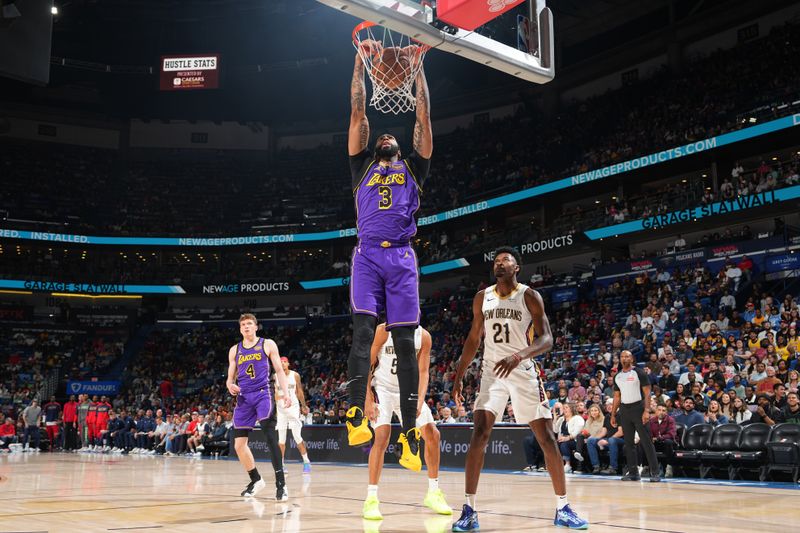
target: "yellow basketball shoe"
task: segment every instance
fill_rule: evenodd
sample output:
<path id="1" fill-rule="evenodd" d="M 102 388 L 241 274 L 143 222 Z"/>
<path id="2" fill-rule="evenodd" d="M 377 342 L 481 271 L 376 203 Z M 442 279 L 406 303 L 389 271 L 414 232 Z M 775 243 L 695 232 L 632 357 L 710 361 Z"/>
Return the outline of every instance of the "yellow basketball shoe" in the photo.
<path id="1" fill-rule="evenodd" d="M 383 517 L 379 509 L 379 501 L 377 496 L 368 496 L 363 505 L 362 514 L 362 518 L 369 520 L 382 520 Z"/>
<path id="2" fill-rule="evenodd" d="M 419 472 L 422 466 L 422 462 L 420 456 L 420 431 L 416 428 L 412 428 L 405 433 L 401 433 L 397 441 L 401 448 L 401 455 L 399 461 L 400 465 L 415 472 Z"/>
<path id="3" fill-rule="evenodd" d="M 367 419 L 364 415 L 362 409 L 356 406 L 349 408 L 346 414 L 346 426 L 348 434 L 348 442 L 350 446 L 359 446 L 367 443 L 371 440 L 373 435 Z"/>
<path id="4" fill-rule="evenodd" d="M 447 503 L 441 489 L 436 489 L 434 490 L 428 490 L 424 500 L 424 505 L 440 515 L 452 515 L 452 509 Z"/>

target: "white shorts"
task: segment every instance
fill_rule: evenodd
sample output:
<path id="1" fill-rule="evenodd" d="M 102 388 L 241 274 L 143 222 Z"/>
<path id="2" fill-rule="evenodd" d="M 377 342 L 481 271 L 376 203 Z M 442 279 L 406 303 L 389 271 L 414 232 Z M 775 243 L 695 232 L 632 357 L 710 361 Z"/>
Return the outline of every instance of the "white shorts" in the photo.
<path id="1" fill-rule="evenodd" d="M 299 405 L 293 405 L 287 409 L 277 408 L 277 421 L 276 428 L 280 430 L 286 430 L 287 428 L 298 431 L 302 426 L 302 422 L 300 419 L 300 412 Z"/>
<path id="2" fill-rule="evenodd" d="M 377 420 L 373 425 L 374 428 L 391 423 L 393 414 L 396 414 L 402 424 L 402 417 L 400 411 L 400 396 L 399 392 L 391 392 L 379 386 L 375 388 L 376 399 L 379 410 Z M 416 426 L 419 430 L 426 425 L 435 423 L 430 409 L 427 405 L 423 405 L 420 415 L 416 420 Z"/>
<path id="3" fill-rule="evenodd" d="M 494 414 L 497 419 L 501 419 L 505 411 L 510 396 L 515 419 L 517 423 L 525 424 L 541 418 L 551 419 L 552 415 L 543 385 L 538 377 L 535 365 L 530 361 L 523 361 L 505 378 L 498 378 L 493 370 L 495 363 L 486 361 L 483 365 L 479 392 L 475 403 L 474 410 L 485 410 Z"/>

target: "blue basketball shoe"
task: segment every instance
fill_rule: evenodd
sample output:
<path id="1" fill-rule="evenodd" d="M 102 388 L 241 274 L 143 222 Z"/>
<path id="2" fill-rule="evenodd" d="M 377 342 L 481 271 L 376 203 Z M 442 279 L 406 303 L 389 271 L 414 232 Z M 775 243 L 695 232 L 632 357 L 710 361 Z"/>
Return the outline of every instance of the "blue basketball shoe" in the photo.
<path id="1" fill-rule="evenodd" d="M 580 517 L 571 509 L 569 505 L 567 505 L 560 510 L 557 509 L 554 520 L 554 525 L 558 527 L 566 527 L 570 529 L 584 530 L 589 528 L 589 522 Z"/>
<path id="2" fill-rule="evenodd" d="M 462 509 L 462 513 L 459 519 L 453 524 L 452 529 L 453 532 L 462 532 L 477 531 L 480 529 L 477 512 L 468 505 L 464 504 Z"/>

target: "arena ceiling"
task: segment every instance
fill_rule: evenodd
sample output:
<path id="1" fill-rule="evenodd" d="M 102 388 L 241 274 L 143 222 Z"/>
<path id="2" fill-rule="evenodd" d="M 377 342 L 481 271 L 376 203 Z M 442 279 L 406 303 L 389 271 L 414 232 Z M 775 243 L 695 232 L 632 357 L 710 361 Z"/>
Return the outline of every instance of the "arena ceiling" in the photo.
<path id="1" fill-rule="evenodd" d="M 50 86 L 43 88 L 5 81 L 0 82 L 6 101 L 43 104 L 86 110 L 115 117 L 167 118 L 227 120 L 259 120 L 282 123 L 346 117 L 353 52 L 349 39 L 355 19 L 338 13 L 312 0 L 55 0 L 59 10 L 54 26 Z M 591 59 L 600 64 L 624 43 L 673 27 L 682 21 L 701 20 L 721 8 L 729 12 L 758 4 L 762 10 L 785 2 L 770 0 L 756 3 L 739 0 L 561 0 L 549 2 L 555 14 L 559 69 Z M 536 89 L 505 75 L 444 53 L 431 53 L 425 62 L 434 106 L 458 105 L 468 110 L 479 99 L 485 106 L 519 99 L 519 92 Z M 156 73 L 151 72 L 163 54 L 221 53 L 223 69 L 220 89 L 189 94 L 159 93 Z M 515 20 L 502 19 L 485 31 L 499 33 L 515 31 Z"/>

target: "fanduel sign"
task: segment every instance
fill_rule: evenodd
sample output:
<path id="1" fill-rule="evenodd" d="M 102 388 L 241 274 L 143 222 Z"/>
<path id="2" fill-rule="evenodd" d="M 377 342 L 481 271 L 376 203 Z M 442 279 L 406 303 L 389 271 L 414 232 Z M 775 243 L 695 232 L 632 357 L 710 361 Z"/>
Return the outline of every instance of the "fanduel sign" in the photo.
<path id="1" fill-rule="evenodd" d="M 67 385 L 67 390 L 68 394 L 112 395 L 116 395 L 120 388 L 120 381 L 69 381 Z"/>

